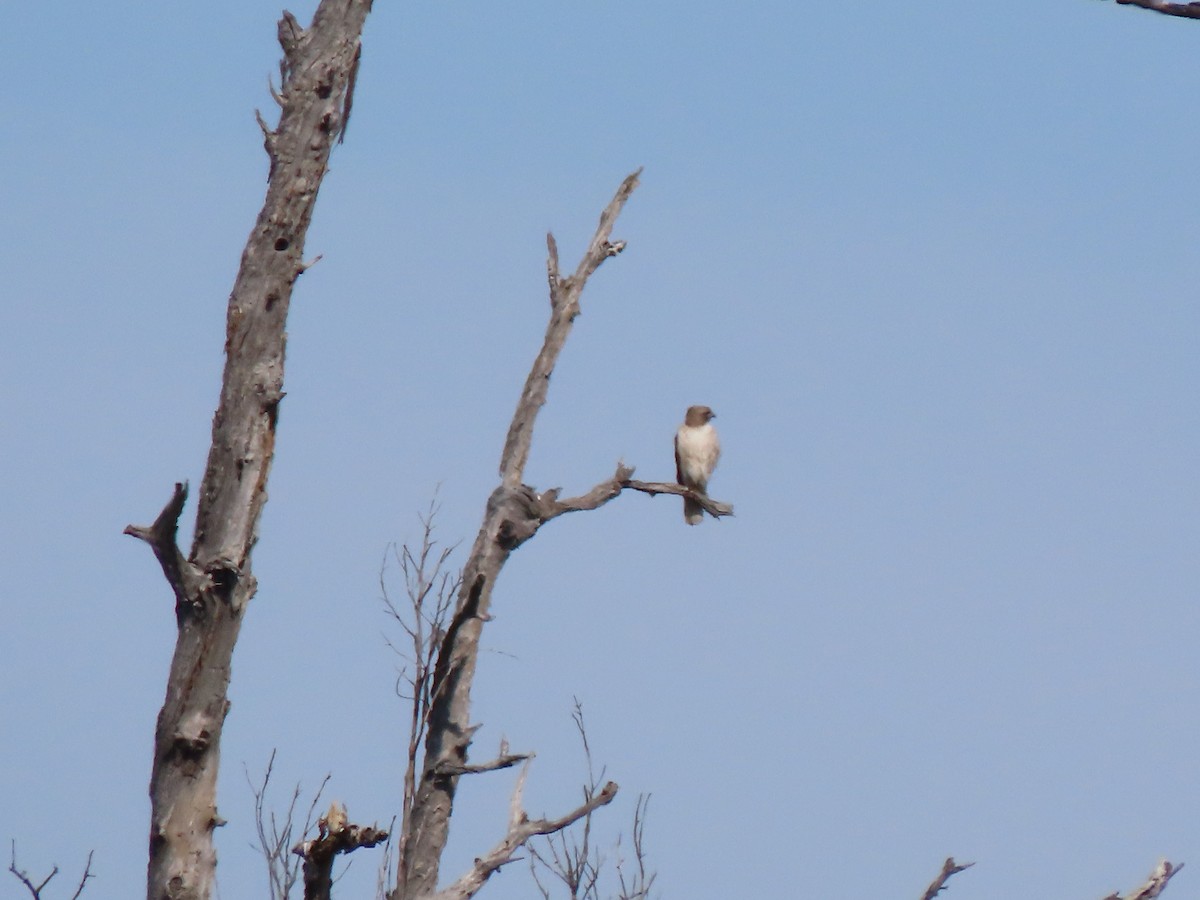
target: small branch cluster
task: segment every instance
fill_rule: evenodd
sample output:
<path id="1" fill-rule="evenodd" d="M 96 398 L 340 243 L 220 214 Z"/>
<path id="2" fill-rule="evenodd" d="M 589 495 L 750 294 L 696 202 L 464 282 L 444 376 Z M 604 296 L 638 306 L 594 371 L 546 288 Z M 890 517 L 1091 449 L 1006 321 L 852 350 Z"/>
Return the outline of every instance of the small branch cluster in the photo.
<path id="1" fill-rule="evenodd" d="M 435 521 L 438 510 L 435 499 L 420 520 L 422 527 L 421 545 L 415 552 L 407 543 L 398 549 L 393 545 L 385 556 L 380 572 L 381 596 L 389 614 L 398 623 L 408 640 L 408 646 L 402 649 L 388 642 L 394 651 L 406 661 L 397 679 L 396 694 L 410 703 L 409 739 L 407 748 L 400 822 L 409 822 L 416 793 L 416 776 L 419 754 L 427 731 L 434 694 L 438 654 L 446 636 L 448 620 L 461 583 L 461 574 L 446 568 L 454 547 L 440 547 L 434 537 Z M 394 559 L 403 576 L 408 609 L 402 610 L 392 599 L 388 589 L 387 572 L 389 555 Z M 402 866 L 409 837 L 408 830 L 402 827 L 398 842 L 399 857 Z"/>
<path id="2" fill-rule="evenodd" d="M 296 806 L 301 793 L 300 784 L 295 786 L 287 811 L 280 824 L 274 812 L 266 812 L 266 798 L 276 753 L 273 749 L 261 783 L 257 788 L 251 780 L 247 769 L 246 776 L 255 800 L 255 817 L 259 851 L 263 854 L 267 864 L 271 900 L 286 900 L 300 875 L 300 859 L 294 858 L 291 849 L 293 842 Z M 322 794 L 331 777 L 328 773 L 321 783 L 309 806 L 300 831 L 302 837 L 306 835 L 314 823 L 314 816 Z"/>
<path id="3" fill-rule="evenodd" d="M 34 900 L 40 900 L 42 892 L 60 871 L 58 866 L 54 865 L 50 873 L 36 885 L 33 878 L 24 870 L 18 868 L 15 853 L 15 839 L 11 844 L 10 865 L 8 871 L 22 883 Z M 94 851 L 90 851 L 88 857 L 83 874 L 71 900 L 77 900 L 83 893 L 88 880 L 96 877 L 90 872 Z"/>
<path id="4" fill-rule="evenodd" d="M 444 637 L 448 619 L 461 583 L 461 574 L 446 568 L 455 547 L 440 547 L 434 537 L 434 524 L 438 510 L 435 500 L 426 513 L 419 517 L 422 527 L 421 546 L 415 551 L 407 544 L 389 547 L 380 570 L 381 597 L 389 614 L 403 630 L 410 646 L 400 649 L 388 641 L 388 645 L 406 661 L 397 682 L 397 695 L 413 703 L 414 734 L 419 738 L 427 724 L 425 718 L 431 699 L 432 679 L 438 648 Z M 394 560 L 402 573 L 408 608 L 402 610 L 392 599 L 387 582 L 388 556 Z"/>
<path id="5" fill-rule="evenodd" d="M 591 845 L 592 814 L 587 813 L 577 834 L 573 829 L 566 829 L 554 835 L 547 835 L 542 852 L 532 843 L 529 847 L 531 875 L 545 900 L 550 900 L 551 894 L 538 877 L 539 867 L 557 878 L 568 889 L 570 900 L 590 900 L 597 897 L 597 886 L 604 862 L 600 852 Z M 572 717 L 583 747 L 588 778 L 584 788 L 584 800 L 590 800 L 597 792 L 605 773 L 604 769 L 596 775 L 583 717 L 582 705 L 576 697 Z"/>
<path id="6" fill-rule="evenodd" d="M 631 840 L 634 857 L 632 871 L 627 868 L 625 860 L 619 856 L 616 862 L 616 868 L 620 891 L 617 900 L 646 900 L 655 881 L 657 873 L 647 871 L 647 855 L 645 849 L 644 832 L 650 795 L 640 795 L 635 808 L 631 834 Z"/>
<path id="7" fill-rule="evenodd" d="M 570 900 L 601 900 L 600 881 L 605 868 L 606 859 L 592 843 L 592 815 L 589 811 L 582 819 L 580 828 L 564 830 L 547 836 L 540 846 L 531 843 L 528 847 L 531 875 L 544 900 L 551 900 L 552 890 L 539 876 L 549 874 L 565 888 Z M 644 832 L 648 797 L 640 795 L 635 808 L 632 832 L 633 866 L 622 856 L 619 837 L 614 865 L 619 889 L 617 900 L 646 900 L 657 875 L 648 871 L 644 840 Z M 596 774 L 585 727 L 581 703 L 576 698 L 572 717 L 584 749 L 588 778 L 584 791 L 585 803 L 600 793 L 605 771 Z"/>

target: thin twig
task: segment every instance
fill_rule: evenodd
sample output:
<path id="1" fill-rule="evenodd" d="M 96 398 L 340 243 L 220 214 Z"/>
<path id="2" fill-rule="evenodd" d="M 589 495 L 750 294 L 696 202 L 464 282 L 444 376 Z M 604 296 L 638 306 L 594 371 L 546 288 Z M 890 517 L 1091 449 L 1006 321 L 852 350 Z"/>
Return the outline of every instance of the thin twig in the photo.
<path id="1" fill-rule="evenodd" d="M 544 900 L 550 900 L 551 890 L 539 875 L 547 872 L 565 887 L 569 900 L 601 900 L 600 882 L 608 861 L 603 853 L 594 845 L 592 833 L 592 812 L 582 818 L 579 829 L 563 829 L 540 842 L 532 842 L 527 845 L 532 878 Z M 634 871 L 629 871 L 621 854 L 621 840 L 618 835 L 615 851 L 615 869 L 619 891 L 616 900 L 645 900 L 655 880 L 656 874 L 648 871 L 644 840 L 644 831 L 648 797 L 642 794 L 637 800 L 634 813 L 632 840 Z M 600 792 L 605 773 L 603 767 L 597 774 L 585 725 L 582 704 L 575 698 L 572 717 L 582 745 L 587 769 L 587 781 L 584 786 L 584 800 L 589 801 Z"/>
<path id="2" fill-rule="evenodd" d="M 598 227 L 574 274 L 565 278 L 559 274 L 557 247 L 552 235 L 548 235 L 548 276 L 552 311 L 543 346 L 529 373 L 506 439 L 499 470 L 504 483 L 511 488 L 521 483 L 530 451 L 536 418 L 547 397 L 550 377 L 580 309 L 579 300 L 587 280 L 605 260 L 620 253 L 625 247 L 624 241 L 610 242 L 612 229 L 621 211 L 639 182 L 640 168 L 626 177 L 601 215 Z"/>
<path id="3" fill-rule="evenodd" d="M 647 855 L 644 842 L 644 833 L 650 795 L 644 794 L 639 796 L 635 808 L 632 832 L 632 841 L 636 871 L 627 879 L 624 869 L 624 861 L 618 856 L 616 867 L 620 889 L 618 900 L 646 900 L 657 877 L 657 872 L 647 872 Z"/>
<path id="4" fill-rule="evenodd" d="M 268 813 L 266 809 L 266 797 L 277 753 L 273 748 L 260 786 L 256 787 L 250 779 L 248 767 L 245 774 L 255 800 L 255 818 L 258 841 L 257 850 L 262 853 L 267 865 L 271 900 L 287 900 L 295 883 L 299 880 L 300 860 L 292 858 L 290 851 L 294 840 L 295 824 L 295 809 L 302 791 L 299 782 L 295 786 L 281 827 L 274 811 Z M 331 778 L 331 774 L 326 774 L 313 797 L 302 824 L 300 838 L 305 838 L 316 822 L 315 813 L 321 797 Z M 269 818 L 270 834 L 267 827 Z"/>
<path id="5" fill-rule="evenodd" d="M 452 606 L 461 584 L 461 573 L 447 569 L 449 560 L 457 545 L 441 547 L 435 537 L 435 523 L 440 508 L 435 494 L 426 513 L 418 517 L 422 527 L 420 547 L 415 551 L 407 544 L 389 547 L 380 570 L 381 595 L 388 612 L 408 638 L 409 647 L 402 650 L 387 642 L 408 663 L 397 679 L 397 694 L 409 701 L 409 731 L 400 818 L 401 823 L 409 821 L 416 795 L 416 771 L 419 754 L 427 731 L 433 696 L 438 651 L 444 640 Z M 391 598 L 388 588 L 387 567 L 389 555 L 401 569 L 408 602 L 406 610 L 402 612 Z M 397 843 L 399 865 L 403 866 L 409 837 L 408 829 L 402 827 Z M 402 681 L 407 683 L 407 693 L 400 686 Z"/>
<path id="6" fill-rule="evenodd" d="M 40 900 L 42 891 L 60 871 L 58 866 L 54 865 L 51 871 L 40 883 L 35 885 L 27 872 L 18 868 L 15 853 L 15 839 L 11 841 L 9 871 L 25 886 L 34 900 Z M 77 888 L 71 899 L 76 900 L 82 895 L 88 880 L 97 877 L 90 872 L 94 854 L 94 850 L 89 852 L 85 868 Z"/>

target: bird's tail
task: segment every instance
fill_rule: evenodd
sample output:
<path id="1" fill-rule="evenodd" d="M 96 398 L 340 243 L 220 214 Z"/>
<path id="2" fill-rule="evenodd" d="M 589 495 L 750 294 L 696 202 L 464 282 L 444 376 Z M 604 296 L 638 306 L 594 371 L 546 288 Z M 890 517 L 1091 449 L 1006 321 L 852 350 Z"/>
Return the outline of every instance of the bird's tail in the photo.
<path id="1" fill-rule="evenodd" d="M 689 497 L 684 497 L 684 504 L 683 508 L 685 520 L 688 525 L 699 525 L 703 518 L 703 512 L 701 507 L 698 502 Z"/>

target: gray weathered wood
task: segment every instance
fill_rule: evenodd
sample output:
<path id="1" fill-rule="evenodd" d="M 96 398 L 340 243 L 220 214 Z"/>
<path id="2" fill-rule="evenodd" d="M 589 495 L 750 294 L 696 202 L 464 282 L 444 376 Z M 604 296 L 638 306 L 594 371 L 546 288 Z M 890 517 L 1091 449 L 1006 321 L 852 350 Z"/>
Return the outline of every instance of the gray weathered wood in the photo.
<path id="1" fill-rule="evenodd" d="M 251 559 L 274 451 L 277 416 L 283 393 L 285 325 L 294 283 L 306 267 L 302 257 L 307 231 L 333 144 L 342 136 L 351 102 L 351 81 L 358 64 L 362 28 L 372 0 L 322 0 L 307 30 L 285 11 L 277 32 L 282 49 L 279 126 L 271 130 L 259 116 L 271 165 L 265 202 L 246 245 L 227 310 L 226 363 L 205 474 L 200 488 L 194 542 L 186 560 L 176 546 L 175 533 L 187 491 L 180 485 L 152 527 L 129 526 L 127 532 L 150 543 L 174 592 L 178 634 L 163 706 L 157 724 L 151 782 L 151 814 L 147 900 L 207 900 L 213 892 L 216 858 L 211 832 L 222 823 L 215 806 L 220 740 L 229 704 L 227 697 L 232 655 L 247 604 L 256 591 Z"/>
<path id="2" fill-rule="evenodd" d="M 448 838 L 451 813 L 459 778 L 468 768 L 468 749 L 474 730 L 470 722 L 470 699 L 482 626 L 488 616 L 493 586 L 510 553 L 533 535 L 549 519 L 573 509 L 595 508 L 622 493 L 621 480 L 632 471 L 619 466 L 616 478 L 602 484 L 573 505 L 557 500 L 557 491 L 541 494 L 522 482 L 538 412 L 545 403 L 550 377 L 580 310 L 579 300 L 587 280 L 605 260 L 620 253 L 625 243 L 610 241 L 613 225 L 638 182 L 639 171 L 627 176 L 602 214 L 595 233 L 575 273 L 565 277 L 560 274 L 556 242 L 548 235 L 548 275 L 551 309 L 543 344 L 530 370 L 508 432 L 499 466 L 501 482 L 488 499 L 482 525 L 465 566 L 457 608 L 442 644 L 435 673 L 422 770 L 411 817 L 404 824 L 396 886 L 390 900 L 416 900 L 436 893 L 441 856 Z"/>

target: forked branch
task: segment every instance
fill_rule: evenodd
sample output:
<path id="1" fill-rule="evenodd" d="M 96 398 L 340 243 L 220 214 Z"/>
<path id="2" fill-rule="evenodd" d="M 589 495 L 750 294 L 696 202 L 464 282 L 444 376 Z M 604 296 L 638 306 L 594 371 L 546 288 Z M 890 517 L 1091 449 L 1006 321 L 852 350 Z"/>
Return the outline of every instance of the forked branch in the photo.
<path id="1" fill-rule="evenodd" d="M 172 496 L 150 527 L 129 525 L 124 529 L 124 533 L 144 541 L 151 547 L 162 568 L 168 582 L 176 596 L 177 611 L 194 596 L 205 580 L 199 570 L 185 559 L 177 544 L 178 523 L 188 495 L 188 484 L 176 482 Z"/>
<path id="2" fill-rule="evenodd" d="M 461 579 L 460 574 L 447 567 L 454 547 L 440 546 L 435 537 L 435 522 L 439 508 L 435 497 L 424 515 L 419 516 L 422 527 L 422 536 L 419 548 L 415 550 L 407 544 L 398 549 L 390 546 L 388 553 L 394 557 L 403 576 L 408 609 L 403 611 L 392 601 L 388 587 L 386 554 L 379 574 L 382 599 L 391 617 L 398 623 L 408 640 L 404 649 L 387 642 L 406 662 L 397 680 L 396 693 L 409 702 L 409 737 L 406 754 L 403 795 L 400 822 L 410 821 L 416 793 L 418 758 L 426 733 L 433 694 L 433 680 L 439 649 L 442 645 Z M 402 826 L 398 842 L 399 860 L 405 860 L 409 831 Z"/>
<path id="3" fill-rule="evenodd" d="M 547 268 L 551 307 L 551 314 L 542 348 L 530 370 L 508 432 L 498 471 L 505 484 L 512 489 L 521 483 L 531 446 L 534 427 L 538 413 L 546 401 L 550 378 L 576 318 L 580 312 L 579 300 L 587 280 L 605 260 L 622 252 L 625 246 L 623 241 L 611 242 L 611 233 L 617 218 L 639 182 L 640 168 L 625 179 L 601 215 L 598 227 L 574 274 L 565 278 L 560 275 L 557 245 L 552 234 L 547 234 L 548 254 Z"/>
<path id="4" fill-rule="evenodd" d="M 544 882 L 539 874 L 551 876 L 565 888 L 568 900 L 601 900 L 601 884 L 607 868 L 614 870 L 619 890 L 614 900 L 646 900 L 657 875 L 648 869 L 648 860 L 644 842 L 644 833 L 648 796 L 642 795 L 636 799 L 631 838 L 633 858 L 629 860 L 623 851 L 620 836 L 614 851 L 615 859 L 611 864 L 592 837 L 592 813 L 586 814 L 577 826 L 546 836 L 544 841 L 530 842 L 527 848 L 530 864 L 530 874 L 544 900 L 551 900 L 553 881 Z M 602 790 L 605 773 L 603 766 L 597 774 L 586 731 L 582 704 L 576 698 L 572 717 L 583 748 L 587 772 L 584 794 L 585 801 L 590 800 Z"/>
<path id="5" fill-rule="evenodd" d="M 33 900 L 40 900 L 41 893 L 60 871 L 58 866 L 54 865 L 51 871 L 46 877 L 36 884 L 26 871 L 18 868 L 15 853 L 15 839 L 11 844 L 10 865 L 8 871 L 14 875 L 26 888 Z M 90 851 L 88 856 L 84 872 L 71 900 L 77 900 L 82 895 L 88 879 L 96 877 L 90 872 L 94 851 Z"/>
<path id="6" fill-rule="evenodd" d="M 564 816 L 554 819 L 530 819 L 522 806 L 523 791 L 531 759 L 525 763 L 518 778 L 511 801 L 509 823 L 506 835 L 491 851 L 476 860 L 471 869 L 450 886 L 434 895 L 433 900 L 467 900 L 475 895 L 495 872 L 513 859 L 514 854 L 534 836 L 556 834 L 614 800 L 619 788 L 616 783 L 610 781 L 597 793 L 587 798 L 584 803 Z"/>
<path id="7" fill-rule="evenodd" d="M 614 477 L 583 496 L 560 501 L 557 490 L 541 494 L 523 482 L 537 416 L 546 401 L 550 378 L 580 309 L 579 300 L 587 280 L 605 260 L 622 252 L 625 242 L 610 239 L 614 223 L 638 183 L 640 169 L 626 177 L 602 213 L 598 227 L 574 274 L 565 277 L 560 273 L 557 243 L 549 235 L 547 268 L 551 309 L 543 344 L 530 369 L 508 431 L 499 464 L 501 483 L 489 497 L 482 524 L 463 570 L 457 605 L 440 644 L 431 680 L 424 758 L 410 813 L 403 819 L 396 883 L 389 900 L 414 900 L 437 894 L 441 856 L 448 837 L 450 815 L 460 776 L 474 770 L 468 761 L 469 746 L 478 726 L 470 722 L 470 701 L 482 627 L 488 619 L 492 589 L 511 552 L 534 535 L 544 522 L 564 512 L 596 508 L 621 493 L 623 481 L 632 472 L 621 465 Z M 470 897 L 528 836 L 555 823 L 521 818 L 500 846 L 481 859 L 474 870 L 438 896 Z"/>

